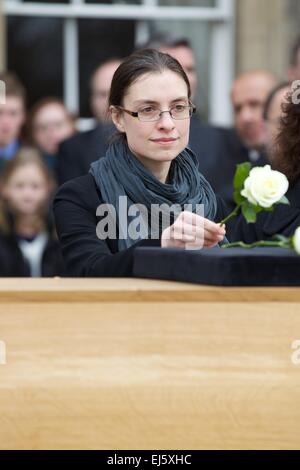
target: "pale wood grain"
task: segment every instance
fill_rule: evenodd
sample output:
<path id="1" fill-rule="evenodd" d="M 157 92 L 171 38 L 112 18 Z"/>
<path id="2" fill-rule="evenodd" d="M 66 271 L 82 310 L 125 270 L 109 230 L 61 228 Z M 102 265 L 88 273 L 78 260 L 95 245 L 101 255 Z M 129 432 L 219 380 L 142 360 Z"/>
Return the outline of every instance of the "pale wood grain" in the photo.
<path id="1" fill-rule="evenodd" d="M 173 301 L 185 302 L 194 301 L 222 302 L 233 301 L 254 302 L 271 301 L 286 302 L 300 302 L 300 288 L 293 287 L 218 287 L 177 282 L 131 278 L 127 279 L 103 278 L 78 279 L 68 278 L 42 278 L 33 280 L 24 278 L 0 278 L 0 300 L 4 302 L 75 302 L 108 302 L 112 301 L 117 302 L 164 301 L 168 302 Z"/>
<path id="2" fill-rule="evenodd" d="M 21 286 L 19 280 L 2 283 L 0 295 L 0 339 L 7 343 L 7 365 L 0 365 L 0 449 L 182 449 L 221 448 L 225 449 L 300 448 L 300 367 L 291 363 L 291 342 L 300 338 L 300 307 L 295 290 L 283 289 L 279 302 L 270 301 L 270 289 L 255 289 L 263 300 L 253 299 L 246 289 L 229 291 L 225 289 L 138 280 L 81 280 L 28 280 Z M 68 294 L 62 301 L 31 301 L 22 295 L 27 292 L 46 292 L 48 297 L 60 291 Z M 97 292 L 98 282 L 104 292 L 110 292 L 110 301 L 88 300 L 90 291 Z M 214 293 L 215 299 L 192 301 L 193 290 Z M 67 300 L 75 289 L 86 292 L 85 302 L 71 302 Z M 175 287 L 186 295 L 186 301 L 176 302 L 168 301 Z M 2 293 L 13 292 L 13 283 L 20 297 L 17 302 L 3 300 Z M 116 292 L 125 296 L 127 288 L 133 295 L 128 302 L 113 298 Z M 151 301 L 150 291 L 159 292 L 163 291 L 162 301 Z M 149 294 L 144 302 L 144 290 Z"/>

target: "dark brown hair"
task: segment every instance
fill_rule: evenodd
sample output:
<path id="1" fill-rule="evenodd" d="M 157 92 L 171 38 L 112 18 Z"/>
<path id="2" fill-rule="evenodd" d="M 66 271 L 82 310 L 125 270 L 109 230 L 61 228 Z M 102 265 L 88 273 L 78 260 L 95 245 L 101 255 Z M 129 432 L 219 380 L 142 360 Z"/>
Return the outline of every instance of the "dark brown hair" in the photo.
<path id="1" fill-rule="evenodd" d="M 179 75 L 186 83 L 188 91 L 188 99 L 191 95 L 190 84 L 187 76 L 179 62 L 168 54 L 163 53 L 153 49 L 142 49 L 135 52 L 125 59 L 115 72 L 112 82 L 109 99 L 109 105 L 122 106 L 124 97 L 129 87 L 140 77 L 148 73 L 160 73 L 166 70 L 169 70 Z"/>
<path id="2" fill-rule="evenodd" d="M 297 104 L 293 98 L 293 94 L 290 93 L 286 102 L 282 106 L 283 113 L 280 122 L 280 129 L 276 141 L 275 151 L 273 163 L 274 168 L 285 174 L 291 183 L 296 182 L 300 177 L 300 103 Z"/>

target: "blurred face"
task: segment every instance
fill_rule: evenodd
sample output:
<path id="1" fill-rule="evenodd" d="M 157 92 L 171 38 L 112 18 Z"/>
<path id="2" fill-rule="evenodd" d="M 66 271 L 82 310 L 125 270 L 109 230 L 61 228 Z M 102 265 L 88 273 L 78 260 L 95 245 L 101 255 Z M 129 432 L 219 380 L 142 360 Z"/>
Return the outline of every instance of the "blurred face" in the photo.
<path id="1" fill-rule="evenodd" d="M 23 101 L 21 98 L 12 96 L 6 96 L 6 104 L 0 104 L 0 147 L 4 147 L 6 146 L 19 137 L 22 125 L 24 124 L 25 117 L 25 113 Z"/>
<path id="2" fill-rule="evenodd" d="M 64 107 L 57 103 L 50 103 L 45 105 L 36 113 L 33 124 L 33 140 L 37 146 L 42 152 L 55 155 L 58 151 L 59 144 L 74 133 L 74 125 L 67 113 Z"/>
<path id="3" fill-rule="evenodd" d="M 234 113 L 235 127 L 240 138 L 245 145 L 251 149 L 260 149 L 266 145 L 267 139 L 267 132 L 265 124 L 263 120 L 263 109 L 265 101 L 273 83 L 263 77 L 257 76 L 245 76 L 235 81 L 232 91 L 232 101 L 234 109 Z"/>
<path id="4" fill-rule="evenodd" d="M 126 133 L 128 145 L 133 154 L 140 160 L 140 162 L 162 181 L 161 174 L 167 175 L 171 161 L 188 145 L 190 119 L 174 120 L 167 112 L 162 114 L 158 121 L 150 122 L 142 122 L 137 118 L 127 114 L 123 111 L 113 110 L 113 119 L 115 124 L 119 131 Z M 124 98 L 122 106 L 126 109 L 135 112 L 141 110 L 150 109 L 156 107 L 163 111 L 168 110 L 176 104 L 189 105 L 187 85 L 184 80 L 178 74 L 168 70 L 166 70 L 161 73 L 154 73 L 146 74 L 138 78 L 129 88 Z"/>
<path id="5" fill-rule="evenodd" d="M 167 53 L 176 59 L 181 65 L 188 77 L 190 83 L 191 89 L 191 99 L 193 99 L 196 94 L 198 84 L 195 58 L 193 52 L 190 48 L 184 46 L 175 47 L 161 48 L 161 52 Z"/>
<path id="6" fill-rule="evenodd" d="M 270 106 L 267 118 L 267 123 L 269 147 L 274 144 L 279 131 L 279 127 L 280 119 L 282 115 L 282 105 L 286 100 L 287 94 L 289 91 L 289 87 L 287 87 L 277 92 L 272 101 Z"/>
<path id="7" fill-rule="evenodd" d="M 92 84 L 91 105 L 92 112 L 96 119 L 102 122 L 106 121 L 110 119 L 110 115 L 108 112 L 108 102 L 111 84 L 113 76 L 115 71 L 121 63 L 120 61 L 117 61 L 105 64 L 98 69 L 95 73 L 92 80 Z"/>
<path id="8" fill-rule="evenodd" d="M 12 174 L 2 189 L 2 193 L 11 208 L 19 215 L 34 215 L 43 205 L 48 198 L 50 189 L 44 174 L 36 165 L 30 164 L 18 167 Z"/>

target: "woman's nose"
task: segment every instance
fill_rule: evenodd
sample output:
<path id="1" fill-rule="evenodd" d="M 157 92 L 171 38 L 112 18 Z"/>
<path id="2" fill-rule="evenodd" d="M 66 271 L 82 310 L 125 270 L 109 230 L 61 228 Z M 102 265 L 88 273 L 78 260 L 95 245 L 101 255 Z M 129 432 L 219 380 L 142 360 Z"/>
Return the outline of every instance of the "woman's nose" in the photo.
<path id="1" fill-rule="evenodd" d="M 158 122 L 159 127 L 168 128 L 174 128 L 174 121 L 172 117 L 171 116 L 170 111 L 164 111 L 162 112 L 161 113 L 160 118 Z"/>

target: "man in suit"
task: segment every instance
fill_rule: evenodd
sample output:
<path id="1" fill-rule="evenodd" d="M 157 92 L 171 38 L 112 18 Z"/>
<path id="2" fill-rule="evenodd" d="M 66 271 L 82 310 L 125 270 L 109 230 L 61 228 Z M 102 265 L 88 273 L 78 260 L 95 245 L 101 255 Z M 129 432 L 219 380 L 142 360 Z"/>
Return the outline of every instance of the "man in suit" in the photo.
<path id="1" fill-rule="evenodd" d="M 119 59 L 111 59 L 99 66 L 94 72 L 91 78 L 90 85 L 91 92 L 90 101 L 91 110 L 97 121 L 97 125 L 94 129 L 84 132 L 79 133 L 63 142 L 60 146 L 58 155 L 57 176 L 59 184 L 76 177 L 85 174 L 89 171 L 90 164 L 105 154 L 107 147 L 109 138 L 113 132 L 114 127 L 110 120 L 107 112 L 109 92 L 112 78 L 115 71 L 121 62 Z"/>
<path id="2" fill-rule="evenodd" d="M 234 113 L 234 123 L 237 134 L 241 142 L 240 148 L 240 152 L 244 160 L 248 160 L 256 166 L 267 164 L 266 153 L 266 148 L 268 140 L 268 131 L 263 116 L 264 105 L 269 94 L 272 89 L 276 84 L 276 78 L 269 72 L 262 70 L 254 70 L 242 74 L 237 77 L 233 83 L 231 93 L 231 97 Z"/>
<path id="3" fill-rule="evenodd" d="M 5 72 L 0 75 L 0 81 L 2 82 L 3 96 L 0 102 L 0 169 L 5 163 L 5 161 L 10 160 L 17 152 L 21 144 L 21 130 L 25 120 L 26 95 L 24 87 L 14 73 L 10 72 Z"/>

